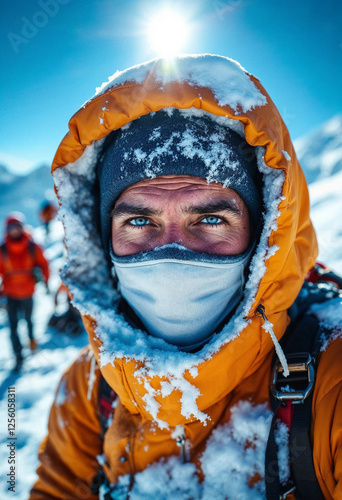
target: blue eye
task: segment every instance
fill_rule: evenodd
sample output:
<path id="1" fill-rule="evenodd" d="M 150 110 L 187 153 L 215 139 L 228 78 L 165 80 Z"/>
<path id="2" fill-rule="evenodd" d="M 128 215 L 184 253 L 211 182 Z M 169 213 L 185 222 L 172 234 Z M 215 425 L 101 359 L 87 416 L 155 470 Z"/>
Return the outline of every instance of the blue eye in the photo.
<path id="1" fill-rule="evenodd" d="M 129 223 L 134 226 L 144 226 L 150 224 L 150 221 L 147 219 L 143 217 L 138 217 L 130 220 Z"/>
<path id="2" fill-rule="evenodd" d="M 222 222 L 222 220 L 220 217 L 214 216 L 205 216 L 201 221 L 202 223 L 210 225 L 216 225 Z"/>

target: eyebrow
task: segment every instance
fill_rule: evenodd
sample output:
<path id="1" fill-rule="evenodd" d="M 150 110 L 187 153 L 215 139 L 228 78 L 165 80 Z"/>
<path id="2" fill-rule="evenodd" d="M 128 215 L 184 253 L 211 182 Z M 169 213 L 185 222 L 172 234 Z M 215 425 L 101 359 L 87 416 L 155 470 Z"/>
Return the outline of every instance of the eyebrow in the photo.
<path id="1" fill-rule="evenodd" d="M 144 206 L 125 203 L 126 202 L 122 202 L 117 205 L 111 212 L 111 217 L 116 218 L 127 215 L 153 216 L 160 216 L 162 213 L 162 211 L 149 208 Z"/>
<path id="2" fill-rule="evenodd" d="M 183 209 L 183 212 L 191 215 L 212 213 L 216 213 L 224 211 L 228 211 L 234 214 L 241 215 L 241 210 L 237 208 L 234 204 L 227 200 L 218 200 L 220 201 L 197 205 L 192 204 Z M 122 216 L 131 215 L 136 215 L 149 217 L 150 216 L 161 216 L 163 211 L 159 210 L 153 209 L 140 205 L 137 205 L 123 202 L 117 205 L 112 211 L 110 215 L 114 218 L 118 218 Z"/>
<path id="3" fill-rule="evenodd" d="M 185 208 L 184 212 L 191 214 L 199 214 L 216 213 L 224 211 L 228 211 L 241 216 L 241 210 L 234 205 L 234 204 L 227 200 L 218 200 L 220 201 L 199 205 L 191 205 Z"/>

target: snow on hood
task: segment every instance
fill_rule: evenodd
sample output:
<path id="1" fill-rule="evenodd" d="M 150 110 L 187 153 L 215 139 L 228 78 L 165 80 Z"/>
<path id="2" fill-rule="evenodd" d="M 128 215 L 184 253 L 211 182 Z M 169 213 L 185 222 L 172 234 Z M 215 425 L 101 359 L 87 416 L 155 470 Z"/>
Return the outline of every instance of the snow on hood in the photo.
<path id="1" fill-rule="evenodd" d="M 59 215 L 64 224 L 68 259 L 62 275 L 73 297 L 73 302 L 85 318 L 92 345 L 107 381 L 111 382 L 111 370 L 117 370 L 117 361 L 121 359 L 120 370 L 125 370 L 124 365 L 134 361 L 134 372 L 125 373 L 126 384 L 141 384 L 143 395 L 138 395 L 137 386 L 131 387 L 129 394 L 137 398 L 133 402 L 123 397 L 124 386 L 115 388 L 124 404 L 131 405 L 131 411 L 143 404 L 143 411 L 157 422 L 162 429 L 167 427 L 171 412 L 165 411 L 166 418 L 160 418 L 164 399 L 176 394 L 179 399 L 181 417 L 187 421 L 197 419 L 205 423 L 208 417 L 199 407 L 197 402 L 204 390 L 199 381 L 208 379 L 198 370 L 210 363 L 223 348 L 239 337 L 252 321 L 251 310 L 256 307 L 256 294 L 268 301 L 269 310 L 283 321 L 278 328 L 278 336 L 282 335 L 286 326 L 287 309 L 296 297 L 308 268 L 312 266 L 316 257 L 315 235 L 306 214 L 306 186 L 285 127 L 271 102 L 272 127 L 264 123 L 260 110 L 254 115 L 251 108 L 270 103 L 238 64 L 226 58 L 205 55 L 177 59 L 177 68 L 167 72 L 161 59 L 116 74 L 70 121 L 70 130 L 56 154 L 53 173 L 61 205 Z M 246 135 L 246 140 L 256 148 L 258 167 L 264 178 L 263 196 L 265 209 L 263 230 L 252 261 L 243 299 L 230 322 L 197 353 L 179 352 L 176 347 L 131 327 L 118 312 L 119 294 L 114 288 L 97 226 L 97 202 L 93 192 L 96 181 L 95 167 L 103 138 L 112 130 L 129 122 L 131 117 L 166 108 L 164 101 L 176 103 L 178 109 L 187 108 L 189 113 L 211 113 L 221 123 Z M 253 317 L 254 332 L 253 349 L 246 345 L 239 355 L 249 351 L 256 359 L 260 352 L 269 352 L 273 344 L 269 341 L 260 340 L 260 321 Z M 284 229 L 278 231 L 278 220 L 281 215 L 280 204 L 292 207 L 283 223 L 290 236 L 284 240 Z M 279 267 L 265 281 L 269 260 L 275 260 Z M 286 183 L 285 169 L 294 164 L 294 182 Z M 151 76 L 158 82 L 157 90 L 152 84 L 145 85 Z M 95 112 L 102 113 L 104 108 L 105 120 L 97 121 Z M 291 190 L 299 190 L 298 185 L 302 188 L 297 200 Z M 282 276 L 289 283 L 284 294 Z M 123 83 L 137 82 L 137 86 L 127 87 Z M 257 127 L 266 129 L 267 133 L 255 132 Z M 210 89 L 214 96 L 206 95 L 206 89 Z M 283 247 L 280 253 L 277 241 L 281 242 Z M 177 77 L 177 83 L 167 85 Z M 265 163 L 273 163 L 273 169 Z M 115 381 L 123 379 L 119 374 Z"/>
<path id="2" fill-rule="evenodd" d="M 267 104 L 266 97 L 261 93 L 250 79 L 245 69 L 237 61 L 220 56 L 204 55 L 191 56 L 181 56 L 177 58 L 177 64 L 170 60 L 156 59 L 130 68 L 122 72 L 118 71 L 111 76 L 108 81 L 96 89 L 96 96 L 105 92 L 113 86 L 123 85 L 127 82 L 143 83 L 152 67 L 155 74 L 155 81 L 162 86 L 173 81 L 189 83 L 191 86 L 206 87 L 211 90 L 221 106 L 229 105 L 236 111 L 240 105 L 243 111 Z"/>

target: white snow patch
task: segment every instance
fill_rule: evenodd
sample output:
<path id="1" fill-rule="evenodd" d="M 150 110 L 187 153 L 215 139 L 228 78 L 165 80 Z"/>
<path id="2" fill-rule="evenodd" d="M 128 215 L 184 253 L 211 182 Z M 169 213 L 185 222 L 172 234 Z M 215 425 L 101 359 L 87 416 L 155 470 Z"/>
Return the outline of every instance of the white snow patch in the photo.
<path id="1" fill-rule="evenodd" d="M 195 465 L 191 463 L 182 463 L 178 457 L 171 457 L 153 464 L 142 472 L 136 474 L 133 487 L 129 497 L 133 500 L 153 500 L 157 498 L 168 500 L 180 499 L 189 500 L 224 500 L 228 498 L 246 500 L 265 500 L 264 467 L 266 446 L 272 417 L 272 413 L 266 405 L 253 406 L 249 401 L 242 401 L 232 409 L 230 422 L 219 426 L 213 431 L 200 460 L 204 479 L 200 484 Z M 124 492 L 129 486 L 129 474 L 119 477 L 119 486 Z M 175 439 L 184 437 L 183 429 L 180 425 L 174 431 L 171 437 Z M 256 480 L 254 486 L 248 486 L 252 479 Z"/>
<path id="2" fill-rule="evenodd" d="M 172 393 L 174 388 L 173 387 L 169 382 L 163 381 L 161 383 L 161 393 L 163 397 L 164 398 L 168 396 Z"/>
<path id="3" fill-rule="evenodd" d="M 88 384 L 87 399 L 90 400 L 91 400 L 92 390 L 93 392 L 94 383 L 96 379 L 95 370 L 96 372 L 97 366 L 95 356 L 93 355 L 91 359 L 90 370 L 89 376 L 88 379 Z"/>
<path id="4" fill-rule="evenodd" d="M 192 377 L 195 378 L 198 376 L 198 368 L 196 366 L 192 366 L 194 367 L 189 368 L 189 372 Z"/>
<path id="5" fill-rule="evenodd" d="M 134 150 L 134 154 L 139 163 L 145 160 L 146 156 L 147 156 L 145 152 L 144 152 L 139 148 L 138 148 Z"/>
<path id="6" fill-rule="evenodd" d="M 162 429 L 169 429 L 168 423 L 158 418 L 158 412 L 161 405 L 155 400 L 156 395 L 161 395 L 165 397 L 171 394 L 174 390 L 178 390 L 182 393 L 181 400 L 181 413 L 184 417 L 189 418 L 193 417 L 201 421 L 205 426 L 208 419 L 210 420 L 209 416 L 199 410 L 196 403 L 197 398 L 200 396 L 200 392 L 197 387 L 189 382 L 181 375 L 178 377 L 169 375 L 169 382 L 161 381 L 161 389 L 157 391 L 151 385 L 148 381 L 149 371 L 148 372 L 144 366 L 135 372 L 135 376 L 144 386 L 147 392 L 143 398 L 145 405 L 145 409 L 151 414 L 154 419 Z"/>
<path id="7" fill-rule="evenodd" d="M 169 500 L 180 500 L 199 499 L 200 495 L 201 487 L 196 476 L 196 469 L 194 464 L 190 463 L 183 464 L 177 457 L 171 457 L 170 459 L 153 464 L 142 472 L 136 474 L 134 478 L 134 484 L 130 494 L 130 500 L 154 500 L 158 499 Z M 129 484 L 129 475 L 119 477 L 119 487 L 126 490 Z"/>
<path id="8" fill-rule="evenodd" d="M 285 385 L 280 387 L 280 391 L 285 393 L 292 392 L 296 392 L 296 389 L 292 388 L 288 385 Z"/>
<path id="9" fill-rule="evenodd" d="M 152 387 L 148 381 L 143 379 L 144 386 L 147 392 L 142 398 L 145 403 L 145 408 L 150 414 L 153 417 L 154 421 L 158 423 L 160 429 L 168 429 L 169 427 L 168 423 L 158 418 L 158 414 L 160 406 L 155 397 L 158 392 Z M 138 376 L 136 371 L 136 378 L 141 378 L 139 374 Z"/>
<path id="10" fill-rule="evenodd" d="M 249 401 L 240 401 L 231 411 L 231 419 L 228 423 L 218 427 L 214 430 L 201 459 L 202 468 L 205 478 L 203 485 L 203 493 L 201 498 L 207 500 L 223 500 L 227 498 L 250 500 L 260 500 L 265 498 L 264 470 L 266 446 L 272 419 L 272 413 L 266 404 L 254 406 Z M 260 477 L 253 488 L 249 486 L 251 479 L 256 477 Z"/>
<path id="11" fill-rule="evenodd" d="M 287 151 L 283 150 L 280 151 L 282 152 L 284 156 L 287 161 L 291 161 L 291 157 Z"/>
<path id="12" fill-rule="evenodd" d="M 68 397 L 66 386 L 66 382 L 64 378 L 63 377 L 59 385 L 58 390 L 55 401 L 56 408 L 57 407 L 61 406 L 67 401 Z"/>
<path id="13" fill-rule="evenodd" d="M 101 466 L 105 465 L 105 464 L 107 460 L 106 455 L 104 454 L 100 454 L 102 455 L 97 455 L 96 458 L 99 465 Z"/>
<path id="14" fill-rule="evenodd" d="M 108 81 L 97 88 L 95 96 L 102 94 L 113 87 L 121 86 L 126 82 L 135 82 L 141 85 L 151 71 L 155 74 L 155 80 L 161 90 L 165 84 L 176 82 L 185 82 L 194 87 L 206 87 L 212 91 L 220 106 L 230 105 L 237 112 L 240 108 L 245 112 L 256 107 L 267 105 L 266 97 L 262 94 L 251 80 L 248 74 L 240 64 L 233 60 L 225 57 L 206 54 L 195 56 L 180 56 L 174 59 L 171 63 L 167 60 L 161 59 L 155 59 L 143 64 L 132 67 L 122 72 L 118 71 L 111 76 Z"/>
<path id="15" fill-rule="evenodd" d="M 277 447 L 278 462 L 279 470 L 279 480 L 282 485 L 286 485 L 290 478 L 290 465 L 289 442 L 289 428 L 285 423 L 278 420 L 276 424 L 275 433 L 275 439 Z"/>
<path id="16" fill-rule="evenodd" d="M 154 141 L 159 138 L 161 134 L 160 129 L 161 131 L 161 127 L 158 127 L 154 129 L 151 134 L 148 140 L 150 141 Z"/>
<path id="17" fill-rule="evenodd" d="M 175 440 L 177 441 L 178 440 L 181 438 L 183 438 L 185 434 L 184 427 L 181 425 L 177 425 L 171 433 L 171 437 Z"/>
<path id="18" fill-rule="evenodd" d="M 58 426 L 62 429 L 66 426 L 68 422 L 64 420 L 61 416 L 59 411 L 58 410 L 57 418 Z"/>
<path id="19" fill-rule="evenodd" d="M 315 304 L 310 308 L 310 312 L 316 316 L 317 316 L 323 329 L 333 330 L 332 334 L 328 336 L 323 332 L 323 342 L 321 347 L 321 351 L 325 351 L 330 344 L 334 341 L 342 338 L 342 297 L 338 297 L 319 304 Z"/>

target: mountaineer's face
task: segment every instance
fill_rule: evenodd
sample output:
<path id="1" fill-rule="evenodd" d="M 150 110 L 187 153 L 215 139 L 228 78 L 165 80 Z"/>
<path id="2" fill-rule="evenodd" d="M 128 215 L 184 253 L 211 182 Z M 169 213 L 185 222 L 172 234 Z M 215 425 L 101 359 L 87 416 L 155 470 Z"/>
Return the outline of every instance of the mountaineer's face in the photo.
<path id="1" fill-rule="evenodd" d="M 13 224 L 7 228 L 7 233 L 10 239 L 17 240 L 18 240 L 23 236 L 24 232 L 23 227 L 19 224 Z"/>
<path id="2" fill-rule="evenodd" d="M 213 183 L 208 184 L 204 178 L 184 175 L 169 175 L 141 181 L 127 188 L 116 201 L 112 214 L 112 242 L 114 253 L 118 256 L 127 256 L 150 250 L 168 244 L 177 243 L 197 252 L 221 255 L 236 255 L 245 251 L 249 245 L 250 235 L 248 210 L 244 202 L 236 192 L 229 188 L 223 188 L 221 184 Z"/>

